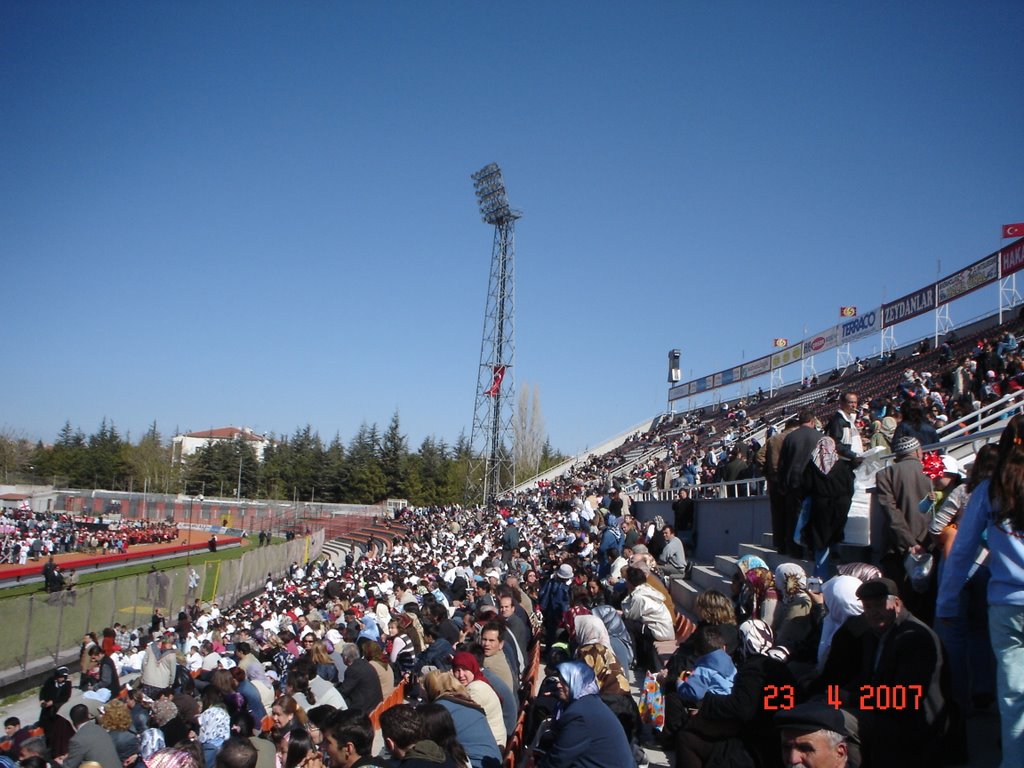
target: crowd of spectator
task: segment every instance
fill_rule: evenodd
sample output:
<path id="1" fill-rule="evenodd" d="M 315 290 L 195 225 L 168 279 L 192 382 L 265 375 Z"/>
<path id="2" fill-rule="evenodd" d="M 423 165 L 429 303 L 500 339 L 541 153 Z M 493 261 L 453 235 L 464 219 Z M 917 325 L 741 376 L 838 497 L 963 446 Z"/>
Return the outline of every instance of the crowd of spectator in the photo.
<path id="1" fill-rule="evenodd" d="M 22 565 L 49 556 L 79 551 L 94 553 L 125 553 L 131 545 L 176 541 L 179 527 L 172 523 L 142 521 L 103 522 L 95 519 L 54 512 L 36 512 L 29 510 L 5 510 L 0 519 L 0 563 L 14 563 Z"/>

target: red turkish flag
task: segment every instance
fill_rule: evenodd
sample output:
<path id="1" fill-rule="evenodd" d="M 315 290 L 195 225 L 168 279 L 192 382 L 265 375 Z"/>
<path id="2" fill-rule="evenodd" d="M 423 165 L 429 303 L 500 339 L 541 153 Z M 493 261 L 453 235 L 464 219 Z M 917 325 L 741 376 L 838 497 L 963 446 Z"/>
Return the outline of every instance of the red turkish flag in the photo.
<path id="1" fill-rule="evenodd" d="M 493 378 L 491 387 L 487 389 L 484 393 L 485 396 L 493 397 L 498 395 L 500 391 L 502 381 L 505 373 L 506 367 L 505 365 L 498 365 L 493 367 Z"/>
<path id="2" fill-rule="evenodd" d="M 1016 223 L 1002 226 L 1002 235 L 1003 239 L 1019 237 L 1024 235 L 1024 222 Z"/>

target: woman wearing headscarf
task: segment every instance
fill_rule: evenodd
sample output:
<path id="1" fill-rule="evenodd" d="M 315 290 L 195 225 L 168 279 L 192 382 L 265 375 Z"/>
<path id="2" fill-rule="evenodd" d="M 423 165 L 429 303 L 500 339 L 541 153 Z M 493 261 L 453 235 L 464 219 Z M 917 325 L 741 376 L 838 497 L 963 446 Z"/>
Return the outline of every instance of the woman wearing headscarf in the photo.
<path id="1" fill-rule="evenodd" d="M 629 685 L 621 667 L 609 647 L 611 641 L 605 625 L 598 617 L 591 615 L 582 615 L 575 618 L 575 633 L 577 646 L 576 657 L 593 669 L 601 695 L 629 695 Z"/>
<path id="2" fill-rule="evenodd" d="M 628 681 L 620 665 L 607 645 L 610 641 L 607 631 L 603 623 L 596 616 L 580 616 L 575 619 L 575 625 L 577 644 L 576 656 L 593 670 L 598 685 L 601 698 L 617 717 L 631 745 L 639 740 L 641 723 L 637 706 L 630 693 Z"/>
<path id="3" fill-rule="evenodd" d="M 476 659 L 470 652 L 458 651 L 452 657 L 452 674 L 466 689 L 471 697 L 483 710 L 497 745 L 503 746 L 507 739 L 507 732 L 502 713 L 501 701 L 490 683 L 483 674 Z"/>
<path id="4" fill-rule="evenodd" d="M 792 656 L 814 629 L 811 616 L 812 602 L 807 592 L 807 578 L 804 570 L 798 563 L 782 562 L 775 570 L 774 578 L 776 587 L 780 597 L 780 604 L 775 613 L 773 630 L 776 644 L 789 650 Z"/>
<path id="5" fill-rule="evenodd" d="M 604 624 L 609 635 L 610 647 L 623 670 L 631 668 L 633 662 L 634 654 L 631 636 L 620 614 L 610 605 L 599 605 L 592 608 L 592 615 L 598 617 Z"/>
<path id="6" fill-rule="evenodd" d="M 766 622 L 755 619 L 740 624 L 739 631 L 743 658 L 737 668 L 731 692 L 727 694 L 706 693 L 698 712 L 680 733 L 677 742 L 676 768 L 698 768 L 714 760 L 720 765 L 749 764 L 752 756 L 756 765 L 774 765 L 778 763 L 778 736 L 773 723 L 774 710 L 765 710 L 766 702 L 780 708 L 793 705 L 792 697 L 786 698 L 789 692 L 795 692 L 793 675 L 785 664 L 787 653 L 775 645 L 772 631 Z M 769 693 L 778 690 L 783 699 L 772 703 Z M 748 755 L 746 762 L 742 762 L 743 752 Z"/>
<path id="7" fill-rule="evenodd" d="M 458 740 L 464 748 L 469 757 L 471 768 L 498 768 L 501 761 L 500 751 L 483 709 L 474 701 L 467 690 L 455 677 L 452 673 L 436 670 L 429 673 L 424 680 L 424 689 L 430 702 L 439 704 L 447 710 L 455 723 Z"/>
<path id="8" fill-rule="evenodd" d="M 540 761 L 538 768 L 621 768 L 635 765 L 635 759 L 629 743 L 615 715 L 600 698 L 598 685 L 592 669 L 582 662 L 565 662 L 558 665 L 558 694 L 563 708 L 552 729 L 553 745 Z"/>
<path id="9" fill-rule="evenodd" d="M 742 621 L 752 618 L 760 618 L 771 625 L 778 598 L 771 572 L 763 559 L 755 555 L 745 555 L 737 560 L 737 570 L 733 577 L 732 588 L 737 617 Z"/>
<path id="10" fill-rule="evenodd" d="M 799 533 L 804 545 L 813 555 L 816 576 L 825 580 L 831 575 L 830 564 L 831 551 L 842 539 L 852 499 L 854 480 L 851 464 L 840 456 L 833 438 L 825 435 L 817 442 L 803 476 L 803 491 L 810 507 L 807 522 Z"/>
<path id="11" fill-rule="evenodd" d="M 829 656 L 834 635 L 851 617 L 860 616 L 863 612 L 863 606 L 856 593 L 862 582 L 853 576 L 838 575 L 823 584 L 821 594 L 827 613 L 824 619 L 818 650 L 818 670 L 823 669 Z"/>
<path id="12" fill-rule="evenodd" d="M 38 720 L 38 724 L 49 738 L 56 714 L 63 704 L 69 700 L 72 690 L 72 686 L 68 667 L 62 666 L 57 668 L 51 677 L 45 682 L 40 691 L 39 697 L 40 701 L 40 712 Z"/>

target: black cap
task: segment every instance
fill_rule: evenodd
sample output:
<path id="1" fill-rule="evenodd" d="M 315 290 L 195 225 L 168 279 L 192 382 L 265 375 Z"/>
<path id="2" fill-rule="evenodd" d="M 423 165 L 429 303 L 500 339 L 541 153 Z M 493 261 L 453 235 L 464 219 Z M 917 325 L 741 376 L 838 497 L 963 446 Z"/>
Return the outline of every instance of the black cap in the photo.
<path id="1" fill-rule="evenodd" d="M 852 743 L 859 743 L 859 727 L 855 717 L 844 710 L 836 708 L 821 701 L 811 701 L 799 705 L 791 709 L 777 712 L 774 719 L 776 728 L 806 733 L 822 730 L 829 730 L 839 734 Z"/>
<path id="2" fill-rule="evenodd" d="M 891 596 L 899 597 L 899 592 L 895 582 L 887 578 L 876 578 L 865 582 L 859 586 L 856 592 L 856 596 L 861 599 L 881 598 Z"/>

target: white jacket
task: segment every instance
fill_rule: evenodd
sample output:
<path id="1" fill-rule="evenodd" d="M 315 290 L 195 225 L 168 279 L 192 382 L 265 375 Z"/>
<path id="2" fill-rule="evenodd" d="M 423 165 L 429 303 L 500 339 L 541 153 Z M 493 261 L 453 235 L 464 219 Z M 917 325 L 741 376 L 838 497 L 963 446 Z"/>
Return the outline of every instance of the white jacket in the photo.
<path id="1" fill-rule="evenodd" d="M 660 592 L 647 584 L 641 584 L 633 589 L 631 593 L 623 602 L 623 615 L 627 618 L 641 621 L 649 627 L 655 640 L 661 641 L 674 640 L 675 636 L 671 617 Z"/>

